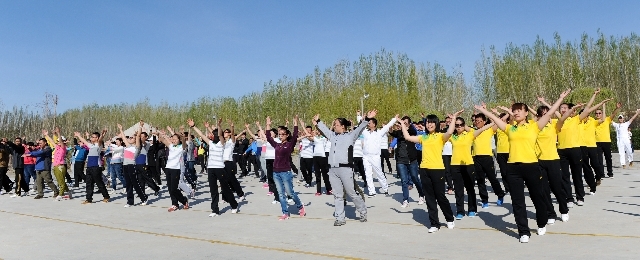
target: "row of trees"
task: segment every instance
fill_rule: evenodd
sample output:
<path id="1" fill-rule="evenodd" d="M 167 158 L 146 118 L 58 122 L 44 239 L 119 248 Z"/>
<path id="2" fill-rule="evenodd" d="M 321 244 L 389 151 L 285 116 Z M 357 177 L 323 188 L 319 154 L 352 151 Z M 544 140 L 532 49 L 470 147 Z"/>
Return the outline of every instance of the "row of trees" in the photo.
<path id="1" fill-rule="evenodd" d="M 473 82 L 467 82 L 459 67 L 448 70 L 438 63 L 416 62 L 405 55 L 384 50 L 368 55 L 362 55 L 355 61 L 341 60 L 331 67 L 323 69 L 316 67 L 312 73 L 300 78 L 283 77 L 279 80 L 266 82 L 262 91 L 250 93 L 238 98 L 224 97 L 202 97 L 197 100 L 183 104 L 157 103 L 146 99 L 134 104 L 90 105 L 68 110 L 55 116 L 57 125 L 65 131 L 95 131 L 105 128 L 113 134 L 116 130 L 116 124 L 132 125 L 142 118 L 156 126 L 178 126 L 183 124 L 187 118 L 192 117 L 198 122 L 213 121 L 215 117 L 233 120 L 237 124 L 250 123 L 271 116 L 277 123 L 281 123 L 297 114 L 308 121 L 314 114 L 319 113 L 323 118 L 346 117 L 355 118 L 355 110 L 360 109 L 360 101 L 365 93 L 370 95 L 364 102 L 365 109 L 377 108 L 380 112 L 378 117 L 385 121 L 397 113 L 416 116 L 423 112 L 442 116 L 462 108 L 471 113 L 473 104 L 484 101 L 491 105 L 508 105 L 514 101 L 525 102 L 534 105 L 537 96 L 555 97 L 566 88 L 575 89 L 568 101 L 585 102 L 597 87 L 605 89 L 598 99 L 613 97 L 625 104 L 624 110 L 634 110 L 639 96 L 637 85 L 640 81 L 640 38 L 635 34 L 622 37 L 605 37 L 601 32 L 596 39 L 585 35 L 577 42 L 563 42 L 556 33 L 554 44 L 548 44 L 538 38 L 533 45 L 516 46 L 510 43 L 502 52 L 493 47 L 481 51 L 481 58 L 476 65 Z M 15 108 L 0 112 L 0 136 L 26 136 L 30 138 L 39 137 L 40 128 L 53 128 L 53 115 L 25 108 Z M 612 103 L 608 111 L 614 110 Z M 52 111 L 48 107 L 42 111 Z"/>

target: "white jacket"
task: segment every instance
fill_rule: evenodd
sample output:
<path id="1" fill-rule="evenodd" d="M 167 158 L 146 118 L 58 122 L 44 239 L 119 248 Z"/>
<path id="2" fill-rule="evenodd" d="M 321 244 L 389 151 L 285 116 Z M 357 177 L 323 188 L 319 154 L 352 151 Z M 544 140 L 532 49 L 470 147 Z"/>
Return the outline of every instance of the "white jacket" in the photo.
<path id="1" fill-rule="evenodd" d="M 391 127 L 395 124 L 396 120 L 395 118 L 392 118 L 389 123 L 380 129 L 377 129 L 373 131 L 366 129 L 362 132 L 363 138 L 363 151 L 364 155 L 381 155 L 381 145 L 383 137 L 387 135 L 387 133 Z"/>

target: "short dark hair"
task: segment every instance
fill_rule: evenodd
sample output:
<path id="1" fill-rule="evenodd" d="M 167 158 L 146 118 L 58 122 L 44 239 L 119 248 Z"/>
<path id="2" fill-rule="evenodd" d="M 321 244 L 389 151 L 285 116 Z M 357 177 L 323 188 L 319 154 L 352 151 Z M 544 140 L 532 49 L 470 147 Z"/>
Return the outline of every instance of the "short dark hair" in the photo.
<path id="1" fill-rule="evenodd" d="M 96 135 L 99 139 L 101 135 L 99 132 L 95 132 L 91 134 L 94 135 Z"/>

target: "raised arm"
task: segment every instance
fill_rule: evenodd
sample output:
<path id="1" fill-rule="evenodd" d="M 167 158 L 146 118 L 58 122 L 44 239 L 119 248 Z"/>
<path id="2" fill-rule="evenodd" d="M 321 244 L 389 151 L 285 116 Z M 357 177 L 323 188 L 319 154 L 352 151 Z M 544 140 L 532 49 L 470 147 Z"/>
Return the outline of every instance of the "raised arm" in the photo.
<path id="1" fill-rule="evenodd" d="M 411 136 L 408 131 L 408 127 L 405 123 L 404 121 L 399 120 L 399 114 L 398 116 L 397 114 L 395 119 L 400 122 L 400 124 L 402 131 L 404 139 L 411 142 L 416 143 L 420 143 L 420 137 L 418 136 Z"/>
<path id="2" fill-rule="evenodd" d="M 628 124 L 630 125 L 633 121 L 638 115 L 640 113 L 640 109 L 637 109 L 635 114 L 629 119 Z"/>
<path id="3" fill-rule="evenodd" d="M 566 119 L 571 116 L 574 112 L 576 110 L 584 105 L 585 104 L 580 103 L 575 105 L 567 111 L 561 116 L 556 124 L 556 131 L 559 132 L 560 132 Z"/>
<path id="4" fill-rule="evenodd" d="M 616 116 L 616 115 L 620 109 L 621 109 L 622 105 L 619 101 L 618 103 L 617 101 L 615 109 L 612 112 L 609 117 L 612 122 Z M 604 109 L 603 111 L 603 119 L 604 117 Z"/>
<path id="5" fill-rule="evenodd" d="M 165 145 L 167 147 L 171 147 L 171 140 L 170 142 L 169 138 L 164 131 L 159 131 L 159 141 Z"/>
<path id="6" fill-rule="evenodd" d="M 590 110 L 593 103 L 598 93 L 600 93 L 601 88 L 597 88 L 594 92 L 594 93 L 586 105 L 585 108 L 582 113 L 581 112 L 579 116 L 580 120 L 586 119 L 585 118 L 590 114 L 590 112 L 588 113 L 586 112 Z"/>
<path id="7" fill-rule="evenodd" d="M 219 139 L 221 141 L 219 141 L 221 145 L 225 145 L 227 141 L 224 137 L 224 132 L 221 127 L 222 119 L 218 119 L 217 124 L 217 128 Z"/>
<path id="8" fill-rule="evenodd" d="M 330 139 L 335 135 L 334 132 L 329 129 L 319 118 L 319 114 L 316 114 L 312 120 L 314 125 L 329 139 Z"/>
<path id="9" fill-rule="evenodd" d="M 486 104 L 485 106 L 484 103 L 481 105 L 475 105 L 474 108 L 484 114 L 492 120 L 494 124 L 495 124 L 499 127 L 498 128 L 504 131 L 506 130 L 507 124 L 501 120 L 495 115 L 494 114 L 489 112 L 486 108 Z M 450 129 L 448 130 L 451 130 L 451 126 Z"/>
<path id="10" fill-rule="evenodd" d="M 383 127 L 380 132 L 381 135 L 387 134 L 387 133 L 392 126 L 397 122 L 399 118 L 399 114 L 396 114 L 394 118 L 393 118 L 384 126 Z"/>
<path id="11" fill-rule="evenodd" d="M 271 146 L 276 147 L 277 145 L 277 144 L 273 139 L 270 134 L 268 135 L 266 135 L 266 139 L 269 144 L 271 144 Z M 266 119 L 266 129 L 270 129 L 271 125 L 271 119 L 272 118 L 268 117 Z"/>
<path id="12" fill-rule="evenodd" d="M 564 99 L 571 91 L 571 89 L 566 90 L 560 94 L 560 96 L 556 102 L 550 107 L 548 112 L 544 115 L 538 119 L 537 124 L 539 129 L 542 130 L 550 120 L 552 114 L 558 110 Z"/>
<path id="13" fill-rule="evenodd" d="M 479 129 L 474 131 L 474 138 L 476 137 L 486 130 L 487 130 L 494 127 L 495 123 L 492 121 L 491 123 L 487 124 L 481 128 Z"/>
<path id="14" fill-rule="evenodd" d="M 74 136 L 81 142 L 85 145 L 87 146 L 91 145 L 90 141 L 89 143 L 84 137 L 83 138 L 80 132 L 74 132 Z"/>
<path id="15" fill-rule="evenodd" d="M 550 105 L 549 105 L 543 97 L 538 97 L 538 101 L 539 101 L 544 105 L 550 108 L 552 106 Z M 557 118 L 561 118 L 562 116 L 559 111 L 556 110 L 554 113 L 555 114 Z"/>
<path id="16" fill-rule="evenodd" d="M 48 131 L 43 129 L 42 132 L 43 135 L 47 141 L 48 142 L 54 145 L 58 144 L 57 143 L 57 140 L 52 139 L 48 134 Z"/>
<path id="17" fill-rule="evenodd" d="M 370 118 L 374 118 L 377 114 L 377 109 L 376 111 L 375 109 L 368 112 L 366 117 L 365 118 L 359 125 L 355 130 L 349 133 L 351 136 L 354 143 L 356 139 L 357 139 L 364 130 L 366 127 L 368 123 Z M 386 133 L 386 131 L 381 131 L 384 133 Z M 331 134 L 334 134 L 332 131 Z"/>
<path id="18" fill-rule="evenodd" d="M 448 115 L 449 118 L 451 119 L 448 127 L 447 132 L 444 133 L 442 138 L 444 142 L 447 142 L 452 135 L 455 130 L 455 126 L 456 118 L 460 116 L 464 111 L 465 110 L 460 110 L 452 115 Z"/>
<path id="19" fill-rule="evenodd" d="M 207 143 L 211 142 L 210 141 L 210 139 L 196 127 L 194 122 L 192 119 L 188 119 L 187 122 L 187 123 L 191 129 L 193 129 L 199 137 Z"/>

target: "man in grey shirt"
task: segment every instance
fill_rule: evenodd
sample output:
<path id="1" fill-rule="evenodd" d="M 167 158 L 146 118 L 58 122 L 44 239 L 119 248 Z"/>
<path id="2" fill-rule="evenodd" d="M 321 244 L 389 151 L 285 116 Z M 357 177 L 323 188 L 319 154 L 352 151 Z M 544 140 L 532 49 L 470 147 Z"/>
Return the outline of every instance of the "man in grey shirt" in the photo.
<path id="1" fill-rule="evenodd" d="M 362 223 L 367 221 L 367 212 L 364 200 L 356 194 L 354 187 L 353 173 L 352 169 L 353 163 L 353 146 L 356 140 L 368 124 L 370 118 L 374 118 L 378 110 L 368 111 L 367 116 L 354 131 L 346 132 L 351 123 L 344 118 L 338 118 L 333 121 L 334 132 L 332 131 L 319 119 L 319 115 L 315 115 L 313 122 L 324 134 L 332 144 L 328 159 L 329 167 L 330 165 L 329 176 L 330 182 L 333 189 L 335 213 L 336 220 L 333 226 L 341 226 L 346 224 L 343 198 L 345 192 L 354 201 L 357 211 L 361 214 L 359 219 Z"/>

